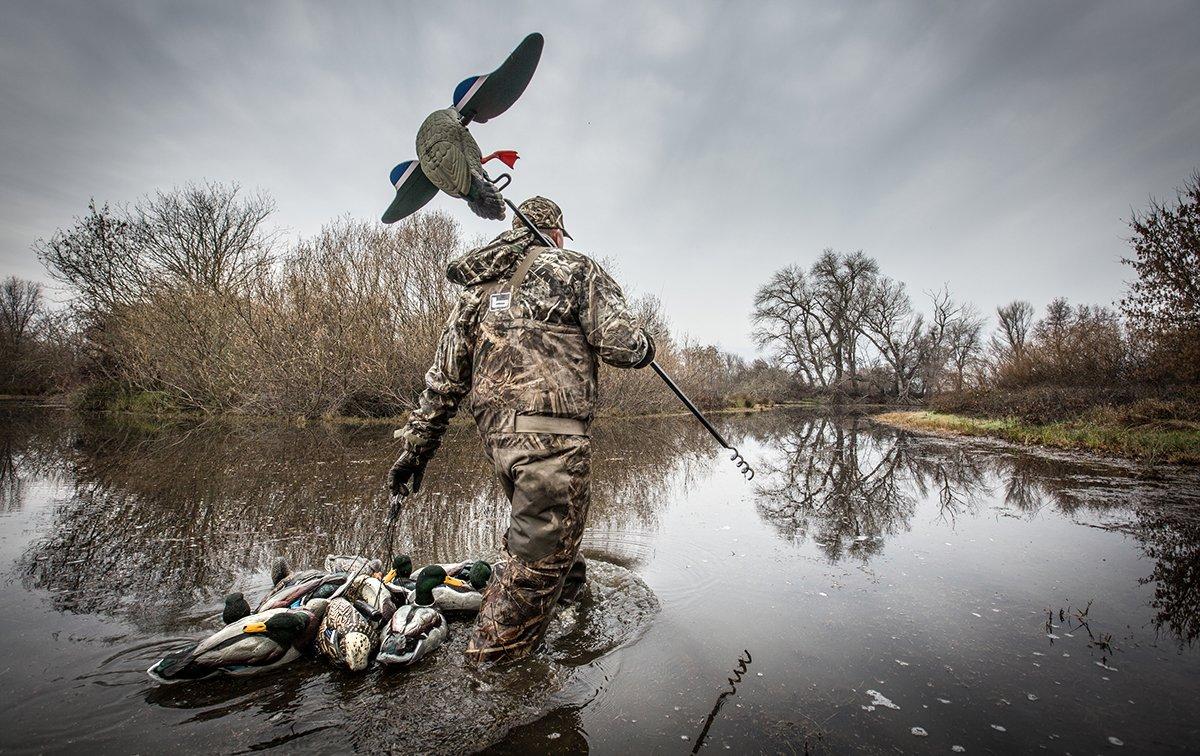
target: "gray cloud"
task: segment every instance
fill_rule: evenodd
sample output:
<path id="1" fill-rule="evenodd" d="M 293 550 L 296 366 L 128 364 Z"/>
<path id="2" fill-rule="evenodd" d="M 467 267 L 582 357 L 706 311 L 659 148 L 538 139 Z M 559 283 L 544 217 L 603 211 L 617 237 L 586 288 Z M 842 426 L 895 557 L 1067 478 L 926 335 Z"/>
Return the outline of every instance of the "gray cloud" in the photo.
<path id="1" fill-rule="evenodd" d="M 195 179 L 233 180 L 272 192 L 291 235 L 310 234 L 339 213 L 376 218 L 389 200 L 388 170 L 411 155 L 415 127 L 468 74 L 489 71 L 526 32 L 539 29 L 548 39 L 542 66 L 523 100 L 502 118 L 474 130 L 483 147 L 521 150 L 513 193 L 551 195 L 562 203 L 579 248 L 612 261 L 629 289 L 660 295 L 678 329 L 749 355 L 748 317 L 755 287 L 787 262 L 807 263 L 824 247 L 862 249 L 880 259 L 884 271 L 920 291 L 945 285 L 986 310 L 1017 296 L 1041 305 L 1055 295 L 1102 304 L 1118 299 L 1126 272 L 1120 265 L 1129 210 L 1179 184 L 1200 159 L 1200 12 L 1194 3 L 746 4 L 382 4 L 37 2 L 0 5 L 0 257 L 4 273 L 44 277 L 28 246 L 83 211 L 89 198 L 117 202 Z M 452 209 L 470 234 L 493 234 L 497 228 L 441 197 L 434 205 Z"/>

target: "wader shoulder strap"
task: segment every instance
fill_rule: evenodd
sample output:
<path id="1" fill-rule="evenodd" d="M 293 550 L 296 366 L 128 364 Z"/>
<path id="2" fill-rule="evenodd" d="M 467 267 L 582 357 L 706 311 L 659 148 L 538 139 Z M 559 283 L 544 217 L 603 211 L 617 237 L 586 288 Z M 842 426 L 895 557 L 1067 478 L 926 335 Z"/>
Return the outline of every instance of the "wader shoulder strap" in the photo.
<path id="1" fill-rule="evenodd" d="M 540 246 L 531 246 L 507 283 L 507 287 L 509 291 L 515 294 L 522 284 L 535 260 L 545 248 Z"/>

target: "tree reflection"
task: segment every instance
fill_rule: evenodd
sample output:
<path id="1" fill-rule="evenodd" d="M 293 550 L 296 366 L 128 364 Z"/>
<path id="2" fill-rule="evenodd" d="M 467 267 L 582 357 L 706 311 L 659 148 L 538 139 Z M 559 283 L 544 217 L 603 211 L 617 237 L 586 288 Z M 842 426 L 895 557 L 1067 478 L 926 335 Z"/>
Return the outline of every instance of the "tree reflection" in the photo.
<path id="1" fill-rule="evenodd" d="M 50 591 L 53 604 L 61 610 L 120 614 L 147 628 L 165 629 L 199 605 L 211 604 L 230 589 L 258 588 L 268 564 L 280 554 L 296 565 L 318 565 L 327 553 L 386 553 L 384 476 L 396 452 L 387 425 L 286 427 L 278 424 L 192 425 L 169 428 L 95 420 L 69 432 L 70 443 L 51 444 L 40 452 L 66 473 L 73 492 L 56 507 L 50 535 L 34 545 L 24 559 L 31 585 Z M 472 427 L 454 426 L 426 477 L 426 490 L 405 503 L 392 547 L 411 553 L 416 562 L 448 561 L 496 552 L 509 510 Z M 705 440 L 686 423 L 663 421 L 602 424 L 597 428 L 593 509 L 588 524 L 600 532 L 653 530 L 667 485 L 689 485 Z M 35 445 L 27 435 L 8 440 L 6 483 L 21 480 Z"/>
<path id="2" fill-rule="evenodd" d="M 1005 506 L 1030 518 L 1049 506 L 1067 514 L 1102 513 L 1135 505 L 1136 523 L 1129 529 L 1155 564 L 1152 573 L 1141 582 L 1154 584 L 1155 626 L 1190 644 L 1200 633 L 1200 476 L 1181 470 L 1173 471 L 1171 485 L 1160 485 L 1132 474 L 1129 468 L 1102 460 L 1059 456 L 995 447 L 984 448 L 960 440 L 915 435 L 874 424 L 860 417 L 782 415 L 773 422 L 762 420 L 758 432 L 770 447 L 770 461 L 762 466 L 769 474 L 756 491 L 758 514 L 788 539 L 801 542 L 810 537 L 832 562 L 850 555 L 865 562 L 882 550 L 886 537 L 908 529 L 919 502 L 936 499 L 940 518 L 951 520 L 999 494 Z"/>
<path id="3" fill-rule="evenodd" d="M 771 481 L 757 488 L 759 514 L 789 539 L 802 541 L 810 536 L 833 562 L 849 555 L 865 560 L 881 550 L 885 536 L 907 529 L 919 498 L 936 495 L 940 503 L 942 516 L 952 518 L 984 488 L 985 471 L 968 456 L 949 449 L 933 450 L 923 447 L 914 454 L 915 438 L 881 429 L 862 417 L 817 416 L 773 439 L 774 458 L 764 466 Z"/>
<path id="4" fill-rule="evenodd" d="M 1138 529 L 1146 555 L 1155 560 L 1151 574 L 1140 582 L 1154 584 L 1154 594 L 1150 603 L 1155 612 L 1154 623 L 1157 631 L 1167 630 L 1183 643 L 1190 644 L 1200 637 L 1200 502 L 1194 502 L 1190 507 L 1156 508 L 1139 512 Z"/>

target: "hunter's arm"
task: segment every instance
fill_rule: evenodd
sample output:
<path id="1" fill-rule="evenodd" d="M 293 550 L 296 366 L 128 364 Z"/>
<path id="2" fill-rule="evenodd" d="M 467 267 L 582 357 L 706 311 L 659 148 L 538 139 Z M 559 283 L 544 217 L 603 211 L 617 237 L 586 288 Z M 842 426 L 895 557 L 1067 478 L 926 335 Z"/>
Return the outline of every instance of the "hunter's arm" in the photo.
<path id="1" fill-rule="evenodd" d="M 632 314 L 619 285 L 597 264 L 589 259 L 586 264 L 582 285 L 580 308 L 580 322 L 588 341 L 603 361 L 617 367 L 628 368 L 640 368 L 646 366 L 654 359 L 655 351 L 654 343 L 648 332 Z"/>
<path id="2" fill-rule="evenodd" d="M 425 388 L 418 399 L 418 405 L 410 414 L 406 425 L 398 434 L 404 441 L 405 449 L 427 460 L 435 452 L 462 399 L 471 389 L 473 332 L 476 325 L 478 293 L 467 290 L 460 295 L 441 335 L 433 363 L 425 375 Z"/>

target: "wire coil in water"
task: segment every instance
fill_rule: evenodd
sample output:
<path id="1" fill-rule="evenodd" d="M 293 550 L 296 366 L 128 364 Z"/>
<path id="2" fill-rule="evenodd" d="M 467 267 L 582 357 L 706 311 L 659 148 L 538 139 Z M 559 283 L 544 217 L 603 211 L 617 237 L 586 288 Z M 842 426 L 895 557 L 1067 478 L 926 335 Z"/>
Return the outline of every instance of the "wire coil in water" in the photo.
<path id="1" fill-rule="evenodd" d="M 730 458 L 737 466 L 740 472 L 745 478 L 748 481 L 752 480 L 755 474 L 749 464 L 735 447 L 729 447 L 733 453 Z"/>

